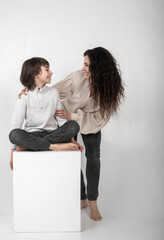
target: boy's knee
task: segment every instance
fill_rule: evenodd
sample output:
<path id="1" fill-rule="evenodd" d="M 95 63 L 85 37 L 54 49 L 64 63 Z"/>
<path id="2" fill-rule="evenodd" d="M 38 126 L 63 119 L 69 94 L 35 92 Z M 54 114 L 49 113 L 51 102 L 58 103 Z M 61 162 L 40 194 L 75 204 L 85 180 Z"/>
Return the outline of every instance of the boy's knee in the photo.
<path id="1" fill-rule="evenodd" d="M 9 134 L 9 138 L 12 143 L 16 143 L 15 142 L 19 133 L 21 129 L 13 129 Z"/>
<path id="2" fill-rule="evenodd" d="M 80 129 L 79 125 L 76 121 L 72 120 L 69 121 L 71 131 L 73 132 L 74 136 L 76 136 Z"/>

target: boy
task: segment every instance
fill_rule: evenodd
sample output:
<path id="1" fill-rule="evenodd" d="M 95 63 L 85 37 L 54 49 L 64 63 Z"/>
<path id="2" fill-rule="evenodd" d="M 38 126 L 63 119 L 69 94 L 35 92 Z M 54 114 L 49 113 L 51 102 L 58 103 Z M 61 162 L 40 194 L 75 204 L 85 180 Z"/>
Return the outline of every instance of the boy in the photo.
<path id="1" fill-rule="evenodd" d="M 62 108 L 59 95 L 57 90 L 53 88 L 49 88 L 46 84 L 50 83 L 51 79 L 52 73 L 49 68 L 49 64 L 47 60 L 43 58 L 34 57 L 25 61 L 22 67 L 20 79 L 21 83 L 27 88 L 29 89 L 28 96 L 23 95 L 20 100 L 18 98 L 15 108 L 12 120 L 12 130 L 9 135 L 9 138 L 12 144 L 10 166 L 11 169 L 13 169 L 13 153 L 15 149 L 18 151 L 26 150 L 28 149 L 36 151 L 53 150 L 77 150 L 79 147 L 82 152 L 83 148 L 80 144 L 76 143 L 73 137 L 76 136 L 79 130 L 79 126 L 77 122 L 72 120 L 68 121 L 57 116 L 56 115 L 56 110 Z M 25 118 L 25 128 L 23 131 L 22 126 Z"/>

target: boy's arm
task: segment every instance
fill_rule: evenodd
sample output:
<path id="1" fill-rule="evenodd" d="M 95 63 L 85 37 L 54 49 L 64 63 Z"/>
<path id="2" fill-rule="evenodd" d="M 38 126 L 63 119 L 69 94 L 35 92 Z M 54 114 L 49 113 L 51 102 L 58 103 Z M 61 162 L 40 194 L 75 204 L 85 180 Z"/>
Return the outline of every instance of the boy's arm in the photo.
<path id="1" fill-rule="evenodd" d="M 13 170 L 13 153 L 15 150 L 16 149 L 11 149 L 11 153 L 10 166 L 11 170 Z"/>
<path id="2" fill-rule="evenodd" d="M 22 98 L 17 100 L 14 110 L 12 118 L 12 123 L 11 121 L 12 127 L 12 129 L 18 128 L 22 128 L 23 122 L 24 121 L 27 108 L 27 96 L 22 96 Z"/>
<path id="3" fill-rule="evenodd" d="M 63 109 L 62 103 L 61 103 L 58 91 L 56 89 L 57 99 L 57 103 L 56 107 L 57 105 L 56 110 L 59 109 Z M 61 126 L 66 122 L 68 121 L 65 119 L 60 118 L 59 116 L 55 115 L 56 119 L 58 123 L 59 128 Z"/>
<path id="4" fill-rule="evenodd" d="M 22 98 L 17 100 L 14 110 L 11 123 L 11 130 L 15 129 L 22 128 L 23 122 L 25 118 L 27 107 L 27 98 L 29 97 L 25 96 L 22 96 Z M 11 146 L 12 149 L 16 148 L 16 147 L 13 143 Z"/>
<path id="5" fill-rule="evenodd" d="M 27 107 L 27 97 L 22 97 L 22 98 L 17 100 L 14 110 L 11 123 L 11 130 L 18 128 L 22 128 L 23 122 L 24 121 Z M 15 151 L 16 147 L 17 146 L 11 143 L 11 149 L 10 166 L 11 170 L 13 170 L 13 152 Z"/>

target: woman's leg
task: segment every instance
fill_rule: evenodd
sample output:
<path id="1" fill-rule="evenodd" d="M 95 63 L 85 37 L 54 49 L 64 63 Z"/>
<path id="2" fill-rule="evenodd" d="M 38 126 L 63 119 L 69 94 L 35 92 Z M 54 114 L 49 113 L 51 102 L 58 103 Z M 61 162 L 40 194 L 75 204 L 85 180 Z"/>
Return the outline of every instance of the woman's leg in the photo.
<path id="1" fill-rule="evenodd" d="M 10 142 L 16 145 L 20 146 L 36 151 L 41 150 L 39 151 L 44 151 L 49 149 L 50 145 L 49 141 L 44 138 L 45 132 L 36 132 L 30 133 L 24 130 L 20 129 L 15 129 L 11 131 L 9 135 Z"/>
<path id="2" fill-rule="evenodd" d="M 84 179 L 82 169 L 81 172 L 81 200 L 86 200 L 87 198 L 85 187 Z M 75 141 L 77 141 L 77 135 L 74 137 Z M 82 204 L 83 206 L 83 203 Z"/>
<path id="3" fill-rule="evenodd" d="M 101 131 L 97 132 L 99 133 L 93 134 L 88 134 L 86 135 L 82 134 L 83 141 L 86 149 L 86 155 L 87 161 L 86 168 L 87 186 L 87 190 L 88 200 L 97 200 L 98 194 L 98 190 L 100 171 L 100 149 L 101 135 Z"/>
<path id="4" fill-rule="evenodd" d="M 79 130 L 79 126 L 77 122 L 72 120 L 71 120 L 67 122 L 63 125 L 57 129 L 53 131 L 49 134 L 45 134 L 47 135 L 43 137 L 49 141 L 49 142 L 53 144 L 58 143 L 63 143 L 67 142 L 68 143 L 70 139 L 74 137 L 78 134 Z"/>
<path id="5" fill-rule="evenodd" d="M 102 218 L 99 212 L 96 201 L 98 196 L 98 191 L 100 172 L 100 151 L 101 135 L 101 131 L 97 132 L 99 133 L 93 134 L 88 134 L 86 135 L 82 134 L 83 141 L 86 149 L 86 154 L 87 162 L 86 167 L 87 187 L 87 194 L 89 202 L 89 204 L 91 212 L 91 218 L 94 220 L 101 220 Z"/>

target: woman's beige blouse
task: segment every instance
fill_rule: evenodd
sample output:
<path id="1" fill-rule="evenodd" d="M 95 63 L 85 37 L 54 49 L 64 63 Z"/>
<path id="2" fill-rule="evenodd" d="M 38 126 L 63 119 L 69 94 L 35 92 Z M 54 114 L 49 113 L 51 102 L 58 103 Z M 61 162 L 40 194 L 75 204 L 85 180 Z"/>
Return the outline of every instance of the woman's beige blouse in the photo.
<path id="1" fill-rule="evenodd" d="M 105 125 L 109 120 L 109 118 L 106 120 L 103 119 L 99 111 L 99 107 L 94 108 L 93 101 L 92 97 L 90 97 L 90 93 L 89 84 L 88 80 L 87 80 L 83 71 L 79 70 L 79 71 L 74 72 L 62 81 L 52 86 L 54 87 L 59 91 L 60 97 L 65 108 L 70 114 L 71 112 L 71 119 L 76 121 L 79 123 L 80 127 L 80 132 L 83 134 L 96 133 L 104 127 Z"/>

